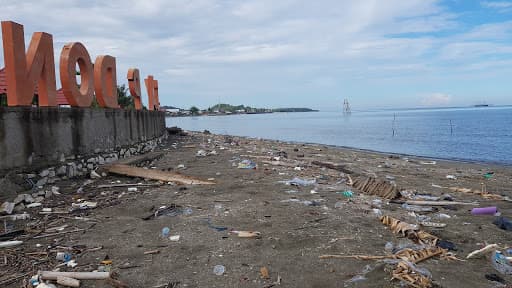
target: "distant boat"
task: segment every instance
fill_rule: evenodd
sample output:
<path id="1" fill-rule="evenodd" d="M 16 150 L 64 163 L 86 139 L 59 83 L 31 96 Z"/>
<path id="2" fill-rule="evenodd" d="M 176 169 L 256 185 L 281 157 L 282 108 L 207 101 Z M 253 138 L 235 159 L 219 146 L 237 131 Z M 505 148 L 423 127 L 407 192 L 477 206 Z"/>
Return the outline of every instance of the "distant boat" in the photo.
<path id="1" fill-rule="evenodd" d="M 491 105 L 487 104 L 478 104 L 474 105 L 474 107 L 488 107 Z"/>

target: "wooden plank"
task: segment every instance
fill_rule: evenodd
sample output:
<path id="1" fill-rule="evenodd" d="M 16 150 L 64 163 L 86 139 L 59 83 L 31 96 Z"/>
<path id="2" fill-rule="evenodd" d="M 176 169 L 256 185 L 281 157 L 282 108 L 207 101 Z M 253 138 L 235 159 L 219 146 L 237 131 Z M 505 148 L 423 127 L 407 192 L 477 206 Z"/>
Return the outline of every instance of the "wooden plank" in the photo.
<path id="1" fill-rule="evenodd" d="M 157 180 L 167 182 L 174 182 L 179 184 L 194 185 L 211 185 L 216 183 L 212 181 L 204 180 L 195 177 L 179 174 L 179 173 L 163 171 L 152 169 L 146 169 L 120 164 L 114 164 L 106 167 L 108 172 L 121 175 Z"/>

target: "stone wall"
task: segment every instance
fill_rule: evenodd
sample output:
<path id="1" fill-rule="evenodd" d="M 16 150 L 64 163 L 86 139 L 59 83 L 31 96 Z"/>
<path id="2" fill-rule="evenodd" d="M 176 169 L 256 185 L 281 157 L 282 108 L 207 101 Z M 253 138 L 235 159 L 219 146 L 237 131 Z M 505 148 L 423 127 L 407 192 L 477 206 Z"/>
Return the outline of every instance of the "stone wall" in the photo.
<path id="1" fill-rule="evenodd" d="M 139 153 L 143 150 L 151 150 L 156 143 L 151 144 L 151 139 L 155 139 L 163 135 L 165 130 L 165 116 L 163 112 L 113 109 L 75 108 L 60 108 L 0 107 L 0 176 L 11 170 L 27 172 L 32 171 L 48 171 L 51 175 L 71 177 L 79 175 L 95 165 L 121 157 Z M 43 169 L 53 165 L 53 170 Z M 52 179 L 47 175 L 41 178 Z M 95 157 L 86 157 L 93 154 Z"/>

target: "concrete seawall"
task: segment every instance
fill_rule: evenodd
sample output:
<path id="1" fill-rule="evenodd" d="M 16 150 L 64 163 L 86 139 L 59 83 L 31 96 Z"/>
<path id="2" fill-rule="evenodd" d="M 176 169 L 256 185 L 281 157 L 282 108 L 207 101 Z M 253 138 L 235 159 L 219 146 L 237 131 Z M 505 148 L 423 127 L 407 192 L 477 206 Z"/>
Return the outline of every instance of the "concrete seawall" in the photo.
<path id="1" fill-rule="evenodd" d="M 0 107 L 0 175 L 11 169 L 34 170 L 61 162 L 65 162 L 67 158 L 75 156 L 92 154 L 132 145 L 161 136 L 165 130 L 165 114 L 157 111 L 127 110 L 119 109 L 67 108 Z"/>

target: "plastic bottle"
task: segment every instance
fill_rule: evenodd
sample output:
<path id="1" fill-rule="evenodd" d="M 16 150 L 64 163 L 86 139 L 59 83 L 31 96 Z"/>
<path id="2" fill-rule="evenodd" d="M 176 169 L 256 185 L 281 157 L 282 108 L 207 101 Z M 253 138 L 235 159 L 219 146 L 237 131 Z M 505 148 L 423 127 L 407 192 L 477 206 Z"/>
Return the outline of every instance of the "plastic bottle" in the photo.
<path id="1" fill-rule="evenodd" d="M 168 238 L 170 233 L 170 228 L 168 227 L 164 227 L 163 229 L 162 227 L 161 237 L 164 238 Z"/>
<path id="2" fill-rule="evenodd" d="M 223 275 L 225 271 L 225 267 L 222 265 L 216 265 L 215 267 L 214 265 L 213 273 L 218 276 L 219 276 Z"/>
<path id="3" fill-rule="evenodd" d="M 494 251 L 492 255 L 491 260 L 493 267 L 499 272 L 506 275 L 512 275 L 512 268 L 511 264 L 507 259 L 505 255 L 499 251 Z"/>

